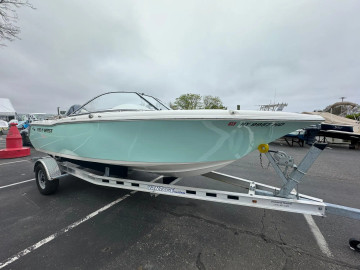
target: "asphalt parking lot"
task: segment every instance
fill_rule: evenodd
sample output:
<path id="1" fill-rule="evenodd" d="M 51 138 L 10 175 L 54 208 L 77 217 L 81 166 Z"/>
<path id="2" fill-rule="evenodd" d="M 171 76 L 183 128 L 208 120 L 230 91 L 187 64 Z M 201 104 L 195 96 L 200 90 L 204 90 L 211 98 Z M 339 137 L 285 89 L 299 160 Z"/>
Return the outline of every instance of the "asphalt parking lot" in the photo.
<path id="1" fill-rule="evenodd" d="M 30 157 L 0 161 L 0 268 L 9 269 L 219 269 L 360 269 L 360 254 L 348 249 L 348 238 L 360 238 L 360 221 L 335 216 L 307 218 L 303 215 L 165 196 L 153 197 L 145 193 L 96 186 L 70 176 L 61 179 L 58 193 L 48 196 L 41 195 L 37 189 Z M 338 146 L 330 146 L 320 156 L 308 173 L 305 183 L 300 186 L 301 193 L 321 198 L 327 202 L 360 208 L 360 151 Z M 260 166 L 258 151 L 253 153 L 219 171 L 271 185 L 279 185 L 274 170 L 264 169 Z M 182 179 L 178 184 L 182 185 L 215 189 L 230 189 L 225 184 L 199 176 Z M 285 151 L 293 156 L 298 163 L 307 151 L 307 147 L 289 147 L 276 143 L 271 145 L 271 149 Z M 130 177 L 150 181 L 157 175 L 133 172 Z M 311 219 L 322 235 L 316 235 L 310 227 Z M 0 136 L 0 148 L 4 148 L 4 136 Z M 32 149 L 32 157 L 43 155 Z M 322 236 L 325 242 L 318 241 Z"/>

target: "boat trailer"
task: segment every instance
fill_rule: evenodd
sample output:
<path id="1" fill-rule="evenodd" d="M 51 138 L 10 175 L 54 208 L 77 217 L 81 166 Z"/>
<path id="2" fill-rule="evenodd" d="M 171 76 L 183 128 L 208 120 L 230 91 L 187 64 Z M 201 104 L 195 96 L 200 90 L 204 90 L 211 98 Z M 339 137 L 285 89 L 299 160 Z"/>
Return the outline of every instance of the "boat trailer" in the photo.
<path id="1" fill-rule="evenodd" d="M 60 178 L 71 175 L 96 185 L 146 192 L 156 196 L 157 194 L 229 204 L 296 213 L 323 216 L 330 214 L 338 215 L 354 219 L 360 220 L 360 209 L 353 208 L 324 202 L 321 199 L 298 193 L 298 185 L 303 181 L 304 177 L 309 169 L 320 154 L 326 148 L 327 143 L 314 143 L 298 166 L 294 164 L 293 158 L 284 152 L 269 150 L 269 146 L 266 144 L 259 145 L 258 150 L 265 155 L 279 177 L 281 184 L 281 188 L 268 185 L 214 171 L 204 174 L 203 176 L 232 185 L 243 188 L 245 192 L 232 192 L 175 185 L 182 178 L 160 176 L 150 182 L 125 178 L 111 177 L 109 167 L 105 167 L 104 175 L 95 174 L 86 170 L 86 168 L 68 161 L 63 161 L 59 158 L 50 156 L 33 159 L 36 182 L 40 193 L 47 195 L 55 193 L 58 187 Z M 349 241 L 350 248 L 356 251 L 360 252 L 360 241 L 352 238 Z M 163 183 L 157 183 L 161 178 Z"/>

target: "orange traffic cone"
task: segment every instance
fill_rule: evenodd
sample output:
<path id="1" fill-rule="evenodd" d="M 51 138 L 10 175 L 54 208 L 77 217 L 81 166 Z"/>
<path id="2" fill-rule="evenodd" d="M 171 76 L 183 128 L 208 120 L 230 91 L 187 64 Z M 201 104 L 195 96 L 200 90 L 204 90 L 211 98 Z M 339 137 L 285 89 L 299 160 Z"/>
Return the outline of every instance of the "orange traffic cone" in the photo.
<path id="1" fill-rule="evenodd" d="M 30 155 L 30 148 L 28 147 L 23 147 L 22 138 L 19 131 L 18 130 L 15 123 L 11 123 L 11 126 L 8 132 L 6 139 L 6 149 L 1 149 L 0 152 L 0 159 L 11 158 L 15 158 L 19 157 L 28 156 Z"/>

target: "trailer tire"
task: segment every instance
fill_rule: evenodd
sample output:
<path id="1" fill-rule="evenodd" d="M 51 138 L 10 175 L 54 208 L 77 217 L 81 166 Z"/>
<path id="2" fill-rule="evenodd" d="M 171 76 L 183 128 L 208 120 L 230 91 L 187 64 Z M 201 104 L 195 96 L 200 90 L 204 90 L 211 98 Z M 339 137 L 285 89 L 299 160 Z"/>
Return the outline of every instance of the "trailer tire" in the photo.
<path id="1" fill-rule="evenodd" d="M 360 241 L 353 238 L 352 237 L 349 241 L 349 245 L 351 249 L 355 251 L 360 252 Z"/>
<path id="2" fill-rule="evenodd" d="M 59 179 L 57 179 L 49 180 L 45 169 L 43 164 L 38 164 L 35 168 L 35 177 L 37 186 L 40 193 L 44 195 L 49 195 L 54 193 L 57 191 L 59 184 Z"/>

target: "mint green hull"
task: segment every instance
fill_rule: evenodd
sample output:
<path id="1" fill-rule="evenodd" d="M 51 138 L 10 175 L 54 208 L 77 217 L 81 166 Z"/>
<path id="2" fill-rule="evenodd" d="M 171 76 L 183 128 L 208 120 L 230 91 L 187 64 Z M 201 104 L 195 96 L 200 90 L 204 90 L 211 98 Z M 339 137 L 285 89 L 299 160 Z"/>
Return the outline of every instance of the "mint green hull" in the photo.
<path id="1" fill-rule="evenodd" d="M 261 126 L 262 122 L 267 125 L 274 122 L 245 121 L 247 126 L 242 126 L 242 122 L 236 122 L 235 126 L 229 125 L 229 120 L 138 120 L 136 121 L 106 121 L 63 124 L 49 126 L 32 124 L 30 134 L 30 141 L 37 150 L 49 153 L 81 160 L 86 159 L 105 163 L 111 161 L 121 164 L 142 163 L 190 163 L 224 161 L 232 161 L 240 158 L 257 148 L 259 144 L 268 143 L 296 129 L 312 124 L 304 122 L 281 122 L 282 126 Z M 255 123 L 260 126 L 250 126 Z"/>

